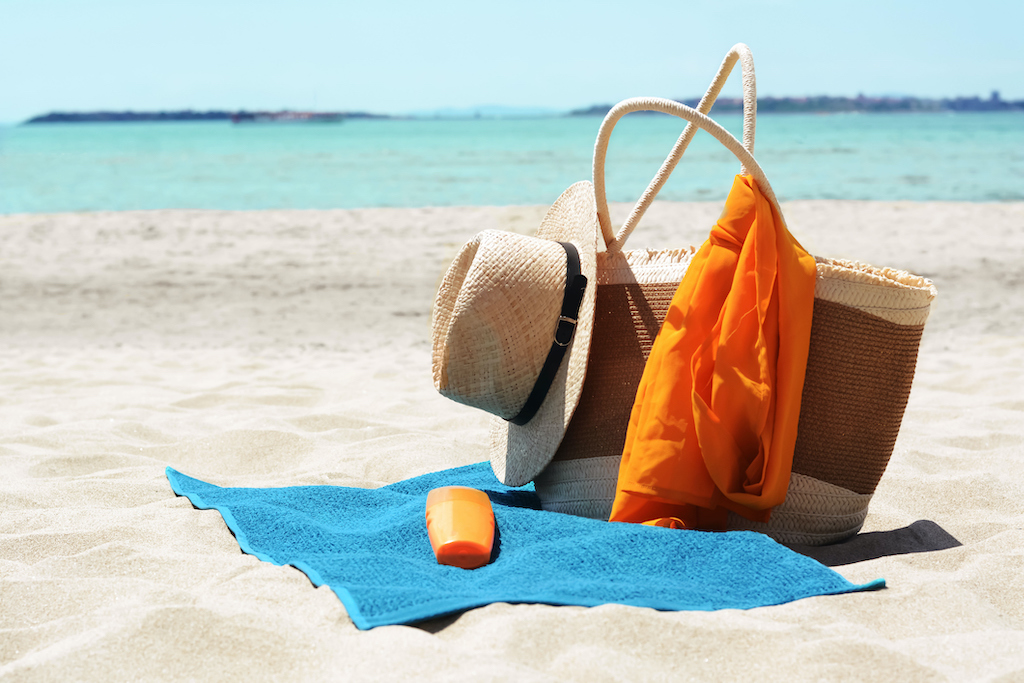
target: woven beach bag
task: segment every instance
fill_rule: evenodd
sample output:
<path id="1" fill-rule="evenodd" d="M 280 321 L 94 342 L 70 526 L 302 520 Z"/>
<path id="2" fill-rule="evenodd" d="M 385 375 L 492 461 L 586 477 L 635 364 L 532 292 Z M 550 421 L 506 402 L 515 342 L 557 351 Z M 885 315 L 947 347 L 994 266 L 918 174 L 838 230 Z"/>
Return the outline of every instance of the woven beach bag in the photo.
<path id="1" fill-rule="evenodd" d="M 600 224 L 607 250 L 598 254 L 598 291 L 590 354 L 581 399 L 554 458 L 534 481 L 544 509 L 593 518 L 609 519 L 629 417 L 647 357 L 673 297 L 697 248 L 692 247 L 660 251 L 622 250 L 625 242 L 673 169 L 697 127 L 704 128 L 732 151 L 782 216 L 769 182 L 752 155 L 755 105 L 752 64 L 742 46 L 736 46 L 698 109 L 707 111 L 738 53 L 744 68 L 745 117 L 743 145 L 700 112 L 668 100 L 638 98 L 619 103 L 608 113 L 600 128 L 594 154 L 594 186 Z M 728 528 L 756 530 L 784 543 L 814 545 L 834 543 L 855 535 L 863 525 L 870 500 L 891 456 L 911 387 L 921 336 L 936 290 L 930 281 L 904 271 L 827 258 L 816 258 L 817 274 L 809 353 L 791 477 L 785 502 L 773 509 L 769 523 L 752 522 L 730 512 Z M 686 130 L 618 234 L 613 234 L 605 191 L 604 162 L 611 131 L 623 114 L 642 110 L 663 112 L 690 120 Z"/>

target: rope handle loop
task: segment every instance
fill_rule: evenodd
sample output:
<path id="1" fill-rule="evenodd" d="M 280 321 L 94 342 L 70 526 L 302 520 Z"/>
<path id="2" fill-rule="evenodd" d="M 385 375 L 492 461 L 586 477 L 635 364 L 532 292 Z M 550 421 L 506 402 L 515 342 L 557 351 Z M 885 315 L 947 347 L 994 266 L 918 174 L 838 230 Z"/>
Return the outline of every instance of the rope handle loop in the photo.
<path id="1" fill-rule="evenodd" d="M 688 121 L 695 129 L 699 127 L 708 132 L 734 154 L 744 167 L 744 173 L 753 176 L 762 194 L 767 198 L 781 219 L 782 213 L 774 192 L 764 172 L 752 155 L 735 137 L 719 124 L 704 113 L 675 101 L 662 98 L 631 98 L 618 103 L 607 114 L 600 127 L 596 144 L 594 162 L 595 169 L 603 168 L 611 133 L 618 120 L 628 113 L 639 111 L 655 111 L 673 115 Z M 622 239 L 614 238 L 609 239 L 610 231 L 605 231 L 606 248 L 610 252 L 621 250 L 626 234 Z M 598 187 L 596 174 L 595 175 L 595 193 Z M 600 197 L 604 198 L 602 186 Z M 607 212 L 607 202 L 603 207 Z"/>
<path id="2" fill-rule="evenodd" d="M 609 246 L 616 245 L 621 248 L 657 195 L 678 163 L 697 130 L 697 126 L 690 122 L 679 137 L 670 153 L 617 234 L 613 235 L 605 187 L 605 153 L 598 154 L 595 147 L 593 175 L 599 222 L 606 242 Z M 744 43 L 738 43 L 730 49 L 711 84 L 697 106 L 696 111 L 706 115 L 711 109 L 737 61 L 741 64 L 743 91 L 743 146 L 753 155 L 756 124 L 756 82 L 753 59 L 750 49 Z M 748 171 L 743 167 L 741 175 Z"/>

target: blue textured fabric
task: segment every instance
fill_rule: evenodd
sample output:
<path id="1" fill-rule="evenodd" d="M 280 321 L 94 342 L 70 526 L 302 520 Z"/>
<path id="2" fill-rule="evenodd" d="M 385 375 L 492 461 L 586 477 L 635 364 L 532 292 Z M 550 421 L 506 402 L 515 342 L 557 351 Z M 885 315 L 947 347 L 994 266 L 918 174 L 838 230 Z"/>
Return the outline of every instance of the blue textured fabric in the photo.
<path id="1" fill-rule="evenodd" d="M 496 602 L 591 606 L 616 603 L 666 610 L 711 610 L 775 605 L 807 597 L 883 587 L 884 580 L 857 586 L 825 566 L 754 532 L 708 533 L 599 521 L 539 510 L 537 495 L 529 488 L 513 489 L 497 483 L 487 462 L 428 474 L 376 489 L 317 486 L 278 488 L 221 488 L 166 468 L 173 492 L 188 497 L 195 508 L 219 510 L 243 551 L 271 563 L 296 566 L 316 585 L 327 584 L 338 596 L 359 629 L 423 620 Z M 486 490 L 494 509 L 497 531 L 492 563 L 473 571 L 436 564 L 425 527 L 425 500 L 430 489 L 453 484 Z"/>

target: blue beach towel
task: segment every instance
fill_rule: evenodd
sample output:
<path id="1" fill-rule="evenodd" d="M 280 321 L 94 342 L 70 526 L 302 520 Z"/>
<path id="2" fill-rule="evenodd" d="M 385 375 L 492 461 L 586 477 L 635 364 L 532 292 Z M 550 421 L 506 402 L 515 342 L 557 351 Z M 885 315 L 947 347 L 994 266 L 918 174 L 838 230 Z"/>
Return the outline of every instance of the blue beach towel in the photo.
<path id="1" fill-rule="evenodd" d="M 843 593 L 885 586 L 882 580 L 856 586 L 825 566 L 754 532 L 705 533 L 593 520 L 540 510 L 537 496 L 530 488 L 514 489 L 498 484 L 486 462 L 420 476 L 377 489 L 318 486 L 275 488 L 223 488 L 194 479 L 167 467 L 166 473 L 174 493 L 187 497 L 197 509 L 218 509 L 244 552 L 278 565 L 292 565 L 306 574 L 315 585 L 326 584 L 338 595 L 358 629 L 415 622 L 496 602 L 591 606 L 616 603 L 666 610 L 711 610 L 775 605 L 811 596 Z M 492 563 L 473 571 L 437 564 L 428 539 L 424 520 L 426 495 L 431 489 L 453 484 L 486 490 L 494 509 L 497 531 Z"/>

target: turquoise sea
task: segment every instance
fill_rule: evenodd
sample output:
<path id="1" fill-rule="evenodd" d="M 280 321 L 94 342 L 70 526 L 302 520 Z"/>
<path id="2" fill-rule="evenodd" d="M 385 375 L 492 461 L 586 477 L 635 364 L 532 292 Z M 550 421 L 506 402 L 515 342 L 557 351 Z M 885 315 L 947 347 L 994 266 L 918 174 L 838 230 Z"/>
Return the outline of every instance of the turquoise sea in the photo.
<path id="1" fill-rule="evenodd" d="M 541 119 L 407 120 L 350 120 L 340 124 L 127 123 L 0 126 L 0 213 L 85 211 L 175 208 L 230 209 L 401 207 L 468 205 L 550 204 L 571 183 L 591 177 L 592 151 L 600 117 L 570 117 Z M 763 115 L 758 120 L 756 154 L 782 200 L 809 199 L 1024 201 L 1024 113 L 903 114 Z M 684 121 L 660 115 L 634 115 L 621 121 L 613 136 L 608 163 L 610 200 L 635 201 L 684 126 Z M 660 197 L 676 200 L 718 200 L 725 197 L 738 166 L 727 150 L 700 132 Z M 742 125 L 739 115 L 715 117 L 738 136 Z"/>

